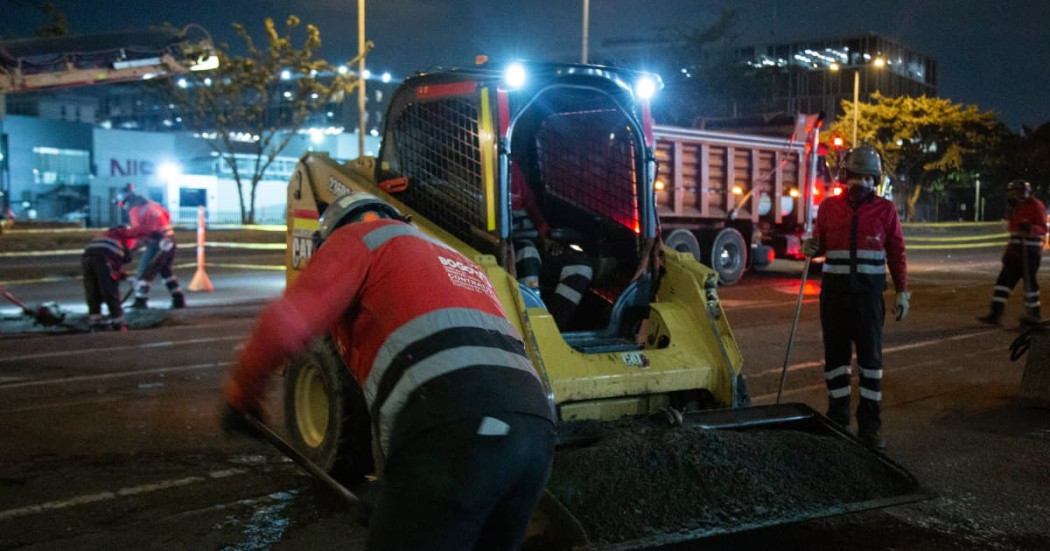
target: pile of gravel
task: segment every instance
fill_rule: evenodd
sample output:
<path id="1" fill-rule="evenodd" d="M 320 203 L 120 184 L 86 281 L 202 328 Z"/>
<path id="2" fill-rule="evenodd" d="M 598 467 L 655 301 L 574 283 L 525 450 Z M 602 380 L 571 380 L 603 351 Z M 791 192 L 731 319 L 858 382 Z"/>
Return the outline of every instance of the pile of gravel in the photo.
<path id="1" fill-rule="evenodd" d="M 820 517 L 844 512 L 843 505 L 916 492 L 911 480 L 894 471 L 873 454 L 852 441 L 792 430 L 707 430 L 697 427 L 671 427 L 637 422 L 621 421 L 605 424 L 602 439 L 589 446 L 558 450 L 547 488 L 578 518 L 592 542 L 598 545 L 647 539 L 656 541 L 669 534 L 699 536 L 736 531 L 743 528 Z"/>

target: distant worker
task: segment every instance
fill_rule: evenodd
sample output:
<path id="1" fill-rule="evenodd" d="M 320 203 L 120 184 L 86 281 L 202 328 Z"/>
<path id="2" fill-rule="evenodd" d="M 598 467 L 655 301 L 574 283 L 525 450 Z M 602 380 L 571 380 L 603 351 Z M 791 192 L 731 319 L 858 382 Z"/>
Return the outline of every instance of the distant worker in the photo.
<path id="1" fill-rule="evenodd" d="M 1036 325 L 1041 319 L 1041 309 L 1039 287 L 1036 276 L 1041 260 L 1043 241 L 1047 233 L 1047 211 L 1043 203 L 1031 195 L 1031 185 L 1028 181 L 1017 179 L 1007 183 L 1007 197 L 1011 209 L 1008 216 L 1009 241 L 1001 260 L 1002 266 L 994 287 L 989 313 L 976 319 L 983 323 L 998 325 L 1012 290 L 1019 281 L 1023 281 L 1025 314 L 1021 319 L 1022 325 Z"/>
<path id="2" fill-rule="evenodd" d="M 128 212 L 132 237 L 144 240 L 145 248 L 137 266 L 134 291 L 135 298 L 131 308 L 147 308 L 152 279 L 159 273 L 172 297 L 171 309 L 185 308 L 185 298 L 177 278 L 173 271 L 173 263 L 176 252 L 176 245 L 169 212 L 159 204 L 135 193 L 132 185 L 128 183 L 122 205 Z"/>
<path id="3" fill-rule="evenodd" d="M 320 335 L 329 331 L 351 374 L 362 387 L 372 418 L 375 460 L 382 486 L 370 523 L 368 550 L 511 550 L 520 547 L 530 517 L 548 477 L 554 448 L 553 412 L 538 375 L 527 356 L 521 335 L 506 317 L 493 287 L 482 269 L 460 253 L 404 222 L 396 209 L 371 194 L 355 193 L 340 197 L 322 213 L 317 234 L 319 246 L 298 278 L 264 311 L 225 384 L 227 411 L 223 424 L 227 429 L 244 427 L 243 414 L 258 414 L 270 374 Z"/>
<path id="4" fill-rule="evenodd" d="M 109 229 L 91 240 L 84 250 L 81 260 L 83 271 L 83 280 L 88 308 L 88 317 L 89 325 L 92 330 L 107 329 L 126 331 L 127 327 L 119 289 L 119 282 L 127 277 L 121 266 L 131 261 L 135 240 L 130 237 L 130 228 L 126 226 L 116 226 Z M 104 319 L 101 312 L 102 303 L 106 304 L 109 315 L 108 319 Z"/>
<path id="5" fill-rule="evenodd" d="M 860 146 L 847 152 L 842 168 L 848 187 L 846 195 L 827 197 L 820 206 L 813 237 L 805 241 L 802 252 L 809 256 L 825 255 L 820 305 L 825 357 L 825 380 L 829 393 L 828 417 L 845 428 L 850 426 L 851 362 L 854 345 L 860 373 L 859 379 L 860 397 L 856 412 L 859 438 L 870 447 L 883 449 L 887 444 L 881 435 L 882 363 L 882 335 L 885 316 L 883 293 L 886 288 L 886 269 L 888 265 L 896 291 L 894 312 L 897 320 L 902 320 L 909 311 L 910 293 L 907 288 L 905 243 L 900 222 L 893 202 L 875 195 L 875 186 L 881 175 L 881 158 L 871 146 Z"/>
<path id="6" fill-rule="evenodd" d="M 514 162 L 511 177 L 512 236 L 515 249 L 515 265 L 518 281 L 539 291 L 544 262 L 537 245 L 537 238 L 549 258 L 556 257 L 560 261 L 551 263 L 554 269 L 560 268 L 557 285 L 546 299 L 546 306 L 559 327 L 565 330 L 579 306 L 594 277 L 594 269 L 582 254 L 566 254 L 561 245 L 551 238 L 551 228 L 538 204 L 522 170 L 518 164 Z"/>

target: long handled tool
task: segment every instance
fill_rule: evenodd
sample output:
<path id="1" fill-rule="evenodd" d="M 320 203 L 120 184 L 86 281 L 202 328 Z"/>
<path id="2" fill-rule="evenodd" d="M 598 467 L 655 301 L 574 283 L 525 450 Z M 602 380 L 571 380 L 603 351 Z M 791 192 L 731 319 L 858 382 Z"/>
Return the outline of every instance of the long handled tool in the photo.
<path id="1" fill-rule="evenodd" d="M 143 272 L 143 277 L 140 279 L 151 280 L 154 276 L 153 271 L 158 263 L 159 260 L 164 251 L 158 250 L 157 254 L 153 257 L 147 267 Z M 137 279 L 132 281 L 131 288 L 124 294 L 121 300 L 121 304 L 125 303 L 132 295 L 136 287 Z"/>
<path id="2" fill-rule="evenodd" d="M 244 417 L 255 432 L 304 469 L 349 503 L 355 505 L 362 503 L 362 499 L 350 491 L 281 437 L 262 421 L 253 415 L 244 415 Z"/>
<path id="3" fill-rule="evenodd" d="M 787 372 L 795 335 L 800 316 L 805 287 L 807 279 L 810 264 L 812 257 L 807 255 L 805 259 L 795 311 L 794 319 L 791 328 L 788 342 L 778 391 L 776 401 L 777 405 L 781 403 L 781 397 L 785 387 Z"/>
<path id="4" fill-rule="evenodd" d="M 42 325 L 47 326 L 51 326 L 64 325 L 65 314 L 57 315 L 47 307 L 42 305 L 35 310 L 31 309 L 2 286 L 0 286 L 0 293 L 7 299 L 22 309 L 25 314 L 29 316 Z"/>
<path id="5" fill-rule="evenodd" d="M 1030 309 L 1027 305 L 1030 298 L 1028 295 L 1032 292 L 1033 287 L 1032 280 L 1033 275 L 1030 271 L 1030 263 L 1027 239 L 1027 232 L 1021 240 L 1022 277 L 1023 291 L 1024 296 L 1023 300 L 1025 311 L 1024 320 L 1036 323 L 1040 320 L 1029 319 L 1029 313 Z"/>

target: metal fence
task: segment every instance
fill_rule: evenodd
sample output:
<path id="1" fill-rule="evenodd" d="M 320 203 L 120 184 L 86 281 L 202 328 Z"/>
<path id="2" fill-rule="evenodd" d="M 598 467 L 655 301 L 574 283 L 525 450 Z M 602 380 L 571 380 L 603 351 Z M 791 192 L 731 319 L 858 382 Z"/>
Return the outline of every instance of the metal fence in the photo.
<path id="1" fill-rule="evenodd" d="M 259 224 L 285 224 L 286 208 L 283 204 L 256 208 L 254 223 Z M 235 225 L 242 223 L 240 209 L 230 210 L 206 211 L 206 218 L 209 225 L 218 224 L 222 225 L 226 224 Z M 185 207 L 176 209 L 171 212 L 173 224 L 183 226 L 196 226 L 198 214 L 198 207 Z"/>

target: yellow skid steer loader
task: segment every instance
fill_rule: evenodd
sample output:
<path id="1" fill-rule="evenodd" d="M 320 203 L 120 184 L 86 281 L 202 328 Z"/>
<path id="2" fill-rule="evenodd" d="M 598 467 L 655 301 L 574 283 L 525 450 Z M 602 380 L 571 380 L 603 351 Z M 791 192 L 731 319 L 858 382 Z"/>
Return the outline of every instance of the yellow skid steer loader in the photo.
<path id="1" fill-rule="evenodd" d="M 388 200 L 422 230 L 462 252 L 486 270 L 509 317 L 521 333 L 560 422 L 559 445 L 548 490 L 536 514 L 527 544 L 535 548 L 632 549 L 911 501 L 922 497 L 915 478 L 883 455 L 866 449 L 854 438 L 803 404 L 750 407 L 739 350 L 717 295 L 717 274 L 688 255 L 662 247 L 654 186 L 657 170 L 647 94 L 660 86 L 657 76 L 599 66 L 536 64 L 496 67 L 491 64 L 419 74 L 404 81 L 391 99 L 379 155 L 340 163 L 321 152 L 303 155 L 288 185 L 287 276 L 291 282 L 310 258 L 319 216 L 341 194 L 364 190 Z M 328 339 L 320 339 L 285 370 L 285 417 L 293 445 L 337 478 L 353 482 L 371 472 L 369 424 L 362 395 Z M 558 246 L 547 248 L 538 280 L 525 284 L 515 265 L 516 252 L 540 239 L 535 230 L 515 226 L 512 195 L 526 185 Z M 593 275 L 570 316 L 555 317 L 548 306 L 560 291 L 559 268 L 584 261 Z"/>

